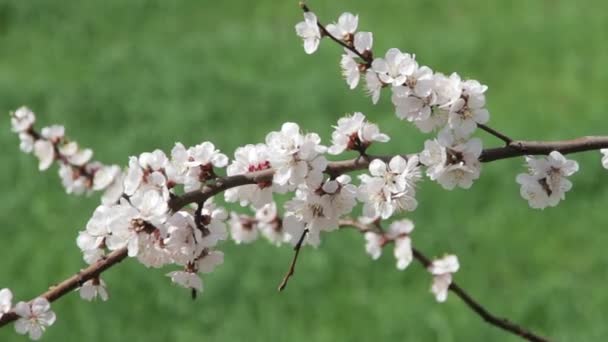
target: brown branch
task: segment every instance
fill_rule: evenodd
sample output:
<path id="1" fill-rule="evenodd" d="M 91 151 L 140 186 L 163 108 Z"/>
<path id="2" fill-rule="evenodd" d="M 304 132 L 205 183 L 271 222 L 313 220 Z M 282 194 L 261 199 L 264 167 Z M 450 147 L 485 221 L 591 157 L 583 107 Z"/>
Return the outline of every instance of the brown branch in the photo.
<path id="1" fill-rule="evenodd" d="M 294 247 L 294 251 L 295 251 L 294 255 L 287 273 L 286 274 L 279 285 L 278 290 L 279 291 L 283 291 L 287 285 L 289 279 L 293 276 L 295 271 L 295 267 L 299 254 L 301 248 L 305 237 L 308 232 L 308 229 L 305 229 L 299 239 L 297 243 Z"/>
<path id="2" fill-rule="evenodd" d="M 576 139 L 560 141 L 514 141 L 505 147 L 493 148 L 484 150 L 479 158 L 483 163 L 526 155 L 545 155 L 555 150 L 565 154 L 608 148 L 608 137 L 582 137 Z M 218 178 L 205 185 L 202 190 L 188 192 L 180 196 L 176 196 L 170 199 L 169 206 L 173 211 L 177 211 L 191 203 L 200 203 L 225 190 L 243 185 L 271 181 L 274 173 L 272 169 L 240 175 Z M 127 254 L 126 248 L 113 252 L 104 259 L 90 266 L 81 272 L 65 280 L 41 295 L 51 301 L 55 300 L 80 286 L 83 282 L 93 278 L 124 259 Z M 334 177 L 344 173 L 366 169 L 369 165 L 370 161 L 375 159 L 390 160 L 392 156 L 360 156 L 353 159 L 341 161 L 330 162 L 324 173 Z M 10 312 L 0 317 L 0 327 L 17 319 L 16 313 Z M 449 288 L 458 294 L 459 287 Z M 295 260 L 297 257 L 298 249 L 291 266 L 295 267 Z M 285 277 L 285 285 L 289 277 Z"/>
<path id="3" fill-rule="evenodd" d="M 549 340 L 543 337 L 541 337 L 522 327 L 516 324 L 511 322 L 507 319 L 495 316 L 474 299 L 462 288 L 453 281 L 449 286 L 449 290 L 456 294 L 459 298 L 485 321 L 490 324 L 519 336 L 529 341 L 538 342 L 548 342 Z M 426 268 L 427 268 L 432 264 L 431 260 L 418 250 L 412 247 L 414 258 Z"/>
<path id="4" fill-rule="evenodd" d="M 491 325 L 521 337 L 529 341 L 536 342 L 550 342 L 547 338 L 541 337 L 526 329 L 504 318 L 497 317 L 491 313 L 473 298 L 467 292 L 454 282 L 452 282 L 448 289 L 459 297 L 463 302 L 486 322 Z M 352 219 L 348 219 L 344 220 L 340 220 L 340 226 L 345 228 L 348 227 L 353 227 L 363 233 L 370 231 L 377 231 L 374 225 L 367 225 Z M 413 255 L 416 260 L 426 268 L 431 267 L 432 261 L 421 252 L 413 247 L 412 249 Z"/>
<path id="5" fill-rule="evenodd" d="M 608 148 L 608 136 L 598 136 L 596 137 L 583 137 L 571 140 L 555 141 L 514 141 L 503 147 L 484 149 L 478 159 L 482 162 L 489 162 L 527 155 L 547 155 L 553 151 L 558 151 L 565 154 Z M 177 211 L 189 204 L 201 202 L 227 189 L 244 185 L 271 181 L 274 173 L 272 169 L 260 171 L 234 176 L 217 178 L 199 190 L 192 191 L 170 199 L 169 206 L 173 211 Z M 353 171 L 367 169 L 370 162 L 375 159 L 389 160 L 394 156 L 371 156 L 360 156 L 348 160 L 329 162 L 325 173 L 333 177 Z M 406 158 L 414 155 L 400 155 Z"/>
<path id="6" fill-rule="evenodd" d="M 52 287 L 47 291 L 39 296 L 37 297 L 45 297 L 50 303 L 71 292 L 81 286 L 85 282 L 98 276 L 103 272 L 125 259 L 127 255 L 127 249 L 125 248 L 114 251 L 101 260 L 93 264 L 70 277 L 58 284 Z M 0 327 L 5 325 L 18 319 L 19 317 L 15 312 L 11 311 L 2 316 L 0 319 Z"/>
<path id="7" fill-rule="evenodd" d="M 322 36 L 326 36 L 338 44 L 347 49 L 355 54 L 365 62 L 367 68 L 371 67 L 373 60 L 372 55 L 366 55 L 356 50 L 353 45 L 345 43 L 345 42 L 329 33 L 325 26 L 318 21 L 317 20 L 317 24 L 322 34 Z M 300 6 L 305 13 L 310 11 L 309 7 L 304 3 L 300 1 Z"/>
<path id="8" fill-rule="evenodd" d="M 608 137 L 604 136 L 588 136 L 570 140 L 554 141 L 513 141 L 504 147 L 487 149 L 483 151 L 479 159 L 483 162 L 489 162 L 497 160 L 527 155 L 547 155 L 553 151 L 558 151 L 563 154 L 567 154 L 593 150 L 597 150 L 603 148 L 608 148 Z"/>

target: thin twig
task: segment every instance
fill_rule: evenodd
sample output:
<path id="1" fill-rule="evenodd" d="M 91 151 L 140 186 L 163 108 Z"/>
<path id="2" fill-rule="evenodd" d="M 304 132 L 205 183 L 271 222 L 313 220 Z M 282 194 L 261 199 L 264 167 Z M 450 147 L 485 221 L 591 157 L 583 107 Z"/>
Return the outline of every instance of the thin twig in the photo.
<path id="1" fill-rule="evenodd" d="M 486 322 L 494 326 L 519 336 L 529 341 L 538 342 L 549 342 L 548 338 L 541 337 L 526 329 L 506 319 L 495 316 L 474 299 L 462 288 L 455 282 L 452 282 L 449 287 L 449 290 L 455 294 L 470 308 L 476 313 Z M 430 259 L 417 249 L 412 248 L 413 254 L 415 259 L 427 269 L 431 264 Z"/>
<path id="2" fill-rule="evenodd" d="M 81 286 L 85 282 L 98 276 L 106 270 L 119 263 L 127 257 L 127 249 L 125 248 L 114 251 L 101 260 L 95 263 L 75 274 L 58 284 L 52 287 L 47 291 L 39 296 L 37 296 L 46 298 L 49 302 L 53 302 L 68 293 Z M 11 311 L 0 317 L 0 327 L 18 319 L 18 316 L 15 312 Z"/>
<path id="3" fill-rule="evenodd" d="M 475 300 L 462 288 L 453 281 L 448 289 L 459 297 L 462 301 L 485 321 L 489 324 L 533 342 L 550 342 L 547 338 L 541 337 L 526 329 L 504 318 L 497 317 L 491 313 L 479 303 Z M 368 225 L 351 219 L 340 220 L 340 227 L 352 227 L 363 233 L 377 230 L 374 224 Z M 430 259 L 417 249 L 412 248 L 413 255 L 416 260 L 427 269 L 432 263 Z"/>
<path id="4" fill-rule="evenodd" d="M 512 139 L 504 134 L 484 124 L 479 124 L 478 122 L 477 126 L 481 129 L 494 136 L 503 141 L 507 146 L 514 141 Z"/>
<path id="5" fill-rule="evenodd" d="M 350 44 L 345 43 L 345 42 L 338 38 L 333 36 L 326 28 L 326 27 L 317 20 L 317 25 L 321 31 L 322 36 L 326 36 L 338 44 L 347 49 L 355 54 L 364 61 L 366 62 L 366 67 L 370 68 L 373 61 L 371 55 L 365 55 L 360 52 Z M 309 12 L 310 10 L 308 6 L 304 3 L 300 1 L 300 6 L 304 12 Z"/>
<path id="6" fill-rule="evenodd" d="M 289 270 L 288 271 L 282 280 L 278 288 L 278 291 L 283 291 L 287 285 L 289 279 L 293 276 L 295 271 L 295 267 L 299 254 L 301 248 L 305 237 L 308 232 L 308 229 L 305 229 L 300 237 L 300 238 L 297 243 L 294 247 L 294 255 L 290 264 Z"/>

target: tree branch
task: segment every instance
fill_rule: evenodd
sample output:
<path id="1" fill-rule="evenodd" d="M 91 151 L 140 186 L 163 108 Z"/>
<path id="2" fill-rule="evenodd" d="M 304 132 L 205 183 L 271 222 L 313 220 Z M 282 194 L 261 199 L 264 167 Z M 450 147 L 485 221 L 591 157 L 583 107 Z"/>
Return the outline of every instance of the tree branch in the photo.
<path id="1" fill-rule="evenodd" d="M 489 162 L 497 160 L 527 155 L 547 155 L 553 151 L 558 151 L 563 154 L 567 154 L 593 150 L 598 150 L 604 148 L 608 148 L 608 137 L 604 136 L 587 136 L 569 140 L 555 141 L 512 141 L 507 146 L 498 148 L 485 149 L 482 153 L 479 159 L 483 162 Z"/>
<path id="2" fill-rule="evenodd" d="M 299 254 L 301 248 L 305 237 L 309 230 L 305 229 L 300 237 L 300 238 L 297 243 L 294 247 L 295 252 L 288 271 L 284 277 L 279 285 L 278 290 L 279 291 L 283 291 L 287 285 L 289 279 L 293 276 L 295 271 L 295 267 Z"/>
<path id="3" fill-rule="evenodd" d="M 454 282 L 452 282 L 449 288 L 449 290 L 458 296 L 463 302 L 486 322 L 491 325 L 521 337 L 529 341 L 536 342 L 549 342 L 549 340 L 543 337 L 541 337 L 526 329 L 506 319 L 495 316 L 475 300 L 463 289 Z M 340 220 L 340 227 L 353 227 L 362 233 L 378 230 L 372 225 L 367 225 L 351 219 L 346 219 L 344 220 Z M 412 247 L 413 257 L 426 268 L 430 267 L 432 261 L 420 251 Z"/>
<path id="4" fill-rule="evenodd" d="M 480 162 L 489 162 L 526 155 L 546 155 L 553 151 L 558 151 L 565 154 L 608 148 L 608 137 L 598 136 L 596 137 L 583 137 L 571 140 L 555 141 L 513 141 L 505 147 L 485 149 L 479 158 Z M 206 185 L 200 190 L 188 192 L 180 196 L 176 196 L 170 199 L 169 206 L 175 212 L 189 204 L 203 202 L 209 198 L 228 189 L 249 184 L 271 181 L 274 173 L 272 169 L 240 175 L 218 178 Z M 126 249 L 120 249 L 111 253 L 104 259 L 88 267 L 79 273 L 65 280 L 41 295 L 52 302 L 80 286 L 84 282 L 96 276 L 124 259 L 127 255 Z M 360 156 L 353 159 L 341 161 L 330 162 L 325 172 L 334 177 L 344 173 L 366 169 L 369 165 L 370 161 L 375 159 L 390 160 L 392 156 Z M 19 318 L 14 312 L 10 312 L 0 317 L 0 327 Z M 459 287 L 455 286 L 450 288 L 473 308 L 466 295 Z M 547 341 L 541 339 L 532 341 Z"/>
<path id="5" fill-rule="evenodd" d="M 503 147 L 484 149 L 478 159 L 482 162 L 489 162 L 527 155 L 547 155 L 553 151 L 558 151 L 563 154 L 567 154 L 604 148 L 608 148 L 608 136 L 598 136 L 594 137 L 583 137 L 571 140 L 555 141 L 532 141 L 516 140 Z M 274 173 L 273 168 L 261 171 L 227 177 L 220 177 L 207 184 L 200 190 L 192 191 L 170 199 L 169 206 L 173 211 L 177 211 L 189 204 L 201 202 L 221 192 L 234 187 L 245 185 L 271 181 Z M 381 159 L 388 162 L 393 156 L 370 156 L 360 156 L 348 160 L 329 162 L 325 173 L 333 177 L 353 171 L 367 169 L 370 162 L 375 159 Z M 406 158 L 414 155 L 400 155 Z"/>
<path id="6" fill-rule="evenodd" d="M 80 287 L 85 282 L 100 275 L 103 272 L 115 265 L 119 263 L 127 257 L 127 248 L 123 248 L 114 251 L 101 260 L 93 264 L 70 277 L 55 286 L 51 286 L 49 290 L 37 297 L 44 297 L 50 302 L 52 302 Z M 11 311 L 1 316 L 0 319 L 0 327 L 5 325 L 18 319 L 19 317 L 15 312 Z"/>

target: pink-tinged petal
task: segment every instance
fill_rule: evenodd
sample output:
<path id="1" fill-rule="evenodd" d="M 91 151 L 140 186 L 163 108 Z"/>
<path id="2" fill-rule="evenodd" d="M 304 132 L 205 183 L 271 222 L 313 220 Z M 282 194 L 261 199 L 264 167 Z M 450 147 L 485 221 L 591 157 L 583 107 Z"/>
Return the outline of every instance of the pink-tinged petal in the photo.
<path id="1" fill-rule="evenodd" d="M 389 165 L 390 170 L 395 173 L 401 173 L 405 170 L 407 166 L 407 162 L 403 157 L 399 156 L 395 156 L 390 160 Z"/>
<path id="2" fill-rule="evenodd" d="M 55 155 L 54 154 L 54 147 L 52 143 L 46 140 L 37 140 L 34 145 L 34 152 L 35 156 L 39 159 L 39 171 L 43 171 L 49 168 L 52 164 L 54 160 Z"/>
<path id="3" fill-rule="evenodd" d="M 387 170 L 386 164 L 381 160 L 379 159 L 375 159 L 370 163 L 369 168 L 370 174 L 373 176 L 379 177 L 383 177 Z"/>
<path id="4" fill-rule="evenodd" d="M 31 306 L 31 311 L 33 315 L 39 315 L 50 310 L 50 304 L 46 298 L 41 297 L 37 297 L 32 301 Z"/>
<path id="5" fill-rule="evenodd" d="M 15 330 L 18 334 L 25 334 L 29 331 L 30 327 L 30 323 L 28 319 L 23 318 L 19 318 L 14 324 Z"/>
<path id="6" fill-rule="evenodd" d="M 32 313 L 31 309 L 29 304 L 25 302 L 21 302 L 17 303 L 14 309 L 14 311 L 18 316 L 22 317 L 27 318 L 31 317 Z"/>

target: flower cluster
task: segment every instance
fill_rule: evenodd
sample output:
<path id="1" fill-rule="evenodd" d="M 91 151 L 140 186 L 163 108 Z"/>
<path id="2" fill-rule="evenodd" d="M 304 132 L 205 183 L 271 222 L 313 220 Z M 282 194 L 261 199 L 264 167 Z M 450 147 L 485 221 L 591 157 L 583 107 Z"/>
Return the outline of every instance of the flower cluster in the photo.
<path id="1" fill-rule="evenodd" d="M 64 126 L 54 125 L 42 128 L 40 133 L 34 130 L 34 124 L 36 120 L 35 114 L 28 107 L 22 107 L 11 113 L 12 131 L 18 134 L 20 141 L 20 149 L 26 153 L 32 153 L 39 159 L 39 171 L 47 170 L 57 160 L 59 164 L 59 174 L 67 193 L 79 195 L 96 191 L 105 191 L 101 199 L 105 203 L 116 202 L 122 193 L 121 183 L 122 175 L 120 168 L 115 165 L 107 166 L 92 160 L 93 153 L 91 149 L 83 149 L 74 141 L 70 141 L 65 135 Z"/>
<path id="2" fill-rule="evenodd" d="M 288 241 L 289 239 L 283 228 L 282 220 L 278 215 L 277 207 L 275 202 L 271 202 L 256 211 L 254 217 L 239 214 L 232 212 L 229 223 L 231 237 L 237 244 L 246 243 L 250 243 L 256 240 L 260 234 L 273 244 L 279 246 L 283 243 Z"/>
<path id="3" fill-rule="evenodd" d="M 223 263 L 223 253 L 214 249 L 218 242 L 227 238 L 225 222 L 227 215 L 224 209 L 214 205 L 213 201 L 208 200 L 195 211 L 186 209 L 173 212 L 169 206 L 169 199 L 174 196 L 175 187 L 182 184 L 185 190 L 198 190 L 206 181 L 216 177 L 214 167 L 225 167 L 229 159 L 208 142 L 186 149 L 181 143 L 177 143 L 168 158 L 161 150 L 143 153 L 138 157 L 131 157 L 122 184 L 123 196 L 117 203 L 100 205 L 87 224 L 85 230 L 80 232 L 77 241 L 87 263 L 93 263 L 103 258 L 107 251 L 127 248 L 129 257 L 135 257 L 147 267 L 160 267 L 170 264 L 175 264 L 183 267 L 183 271 L 176 271 L 168 274 L 173 281 L 185 287 L 202 291 L 202 282 L 195 273 L 210 273 L 216 265 Z M 81 289 L 81 296 L 86 299 L 92 299 L 98 295 L 102 299 L 107 297 L 105 285 L 99 278 L 90 283 L 85 283 Z"/>
<path id="4" fill-rule="evenodd" d="M 13 295 L 10 289 L 5 288 L 0 291 L 0 319 L 3 315 L 12 311 L 16 314 L 18 318 L 15 323 L 15 329 L 18 334 L 28 334 L 29 338 L 33 340 L 40 339 L 46 328 L 54 324 L 56 317 L 55 313 L 51 310 L 49 301 L 43 297 L 36 298 L 30 302 L 19 302 L 12 308 L 12 303 Z"/>
<path id="5" fill-rule="evenodd" d="M 537 159 L 530 156 L 526 157 L 526 161 L 530 172 L 519 174 L 516 178 L 517 183 L 521 185 L 520 192 L 522 197 L 527 200 L 530 206 L 537 209 L 543 209 L 548 206 L 555 207 L 561 200 L 565 199 L 565 193 L 572 188 L 572 183 L 566 178 L 572 175 L 578 171 L 580 165 L 575 161 L 566 159 L 561 153 L 554 151 L 547 156 Z"/>
<path id="6" fill-rule="evenodd" d="M 474 80 L 463 80 L 456 72 L 448 76 L 441 73 L 435 73 L 430 67 L 419 65 L 415 55 L 403 52 L 396 48 L 389 49 L 383 57 L 374 58 L 372 51 L 373 36 L 371 32 L 356 32 L 358 24 L 358 17 L 349 13 L 343 13 L 339 18 L 338 23 L 327 26 L 327 32 L 346 46 L 340 65 L 349 87 L 353 90 L 358 85 L 361 74 L 365 74 L 366 88 L 374 103 L 378 101 L 382 90 L 390 87 L 392 94 L 391 99 L 398 118 L 411 122 L 422 132 L 427 133 L 439 131 L 437 139 L 428 141 L 422 153 L 427 155 L 425 166 L 431 166 L 427 174 L 433 180 L 437 180 L 445 189 L 452 189 L 457 186 L 468 188 L 479 175 L 479 163 L 474 161 L 481 152 L 481 141 L 470 137 L 479 125 L 489 122 L 489 113 L 485 106 L 485 93 L 488 87 Z M 306 25 L 317 28 L 316 16 L 311 12 L 305 12 L 306 21 L 296 26 L 296 31 L 307 43 L 311 38 L 298 29 Z M 351 141 L 341 138 L 337 151 Z M 321 36 L 317 34 L 315 49 Z M 309 54 L 315 51 L 307 50 Z"/>
<path id="7" fill-rule="evenodd" d="M 380 233 L 376 231 L 370 231 L 365 233 L 366 246 L 365 247 L 366 251 L 374 260 L 378 259 L 381 255 L 383 247 L 390 242 L 395 242 L 394 255 L 397 261 L 397 268 L 404 271 L 413 259 L 413 255 L 410 235 L 414 228 L 414 225 L 412 221 L 407 219 L 402 219 L 391 223 L 387 232 Z M 367 218 L 363 218 L 362 221 L 367 222 Z"/>
<path id="8" fill-rule="evenodd" d="M 333 155 L 337 155 L 347 150 L 353 150 L 363 152 L 367 149 L 372 142 L 387 142 L 391 139 L 385 134 L 381 133 L 377 125 L 367 121 L 364 115 L 360 112 L 356 112 L 351 116 L 346 116 L 338 120 L 338 124 L 332 134 L 332 143 L 327 152 Z"/>
<path id="9" fill-rule="evenodd" d="M 363 212 L 364 216 L 373 219 L 379 218 L 386 219 L 392 216 L 395 212 L 402 211 L 412 211 L 416 209 L 418 203 L 415 197 L 415 185 L 421 178 L 421 174 L 419 166 L 419 161 L 417 156 L 413 156 L 407 159 L 407 160 L 400 156 L 395 156 L 389 161 L 388 166 L 382 159 L 375 159 L 370 163 L 369 168 L 371 176 L 366 174 L 359 176 L 362 183 L 358 190 L 358 199 L 364 203 Z"/>
<path id="10" fill-rule="evenodd" d="M 351 212 L 356 203 L 356 187 L 350 183 L 351 179 L 348 175 L 342 175 L 334 179 L 327 180 L 318 188 L 301 187 L 296 190 L 296 196 L 285 204 L 286 211 L 283 223 L 285 231 L 292 245 L 296 244 L 306 230 L 308 233 L 303 244 L 309 244 L 316 247 L 320 242 L 320 233 L 323 231 L 332 231 L 338 228 L 338 222 L 340 217 Z"/>

